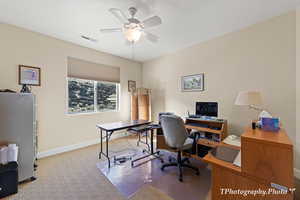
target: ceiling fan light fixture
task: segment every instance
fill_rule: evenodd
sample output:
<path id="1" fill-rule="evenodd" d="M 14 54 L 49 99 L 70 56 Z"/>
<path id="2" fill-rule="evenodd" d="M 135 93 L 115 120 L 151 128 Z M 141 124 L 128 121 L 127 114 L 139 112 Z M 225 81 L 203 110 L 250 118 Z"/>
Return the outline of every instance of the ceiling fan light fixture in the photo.
<path id="1" fill-rule="evenodd" d="M 127 27 L 125 26 L 123 30 L 124 35 L 126 39 L 130 42 L 134 42 L 134 43 L 139 41 L 142 35 L 142 30 L 138 25 L 137 27 L 135 23 L 134 25 L 130 25 Z"/>
<path id="2" fill-rule="evenodd" d="M 142 36 L 146 38 L 148 40 L 153 43 L 155 43 L 158 41 L 159 37 L 153 34 L 148 32 L 147 29 L 150 28 L 155 27 L 162 24 L 162 19 L 158 16 L 153 16 L 142 21 L 141 21 L 135 17 L 136 14 L 138 10 L 134 7 L 130 7 L 129 10 L 129 18 L 126 16 L 122 10 L 116 8 L 112 8 L 108 10 L 114 15 L 122 25 L 122 27 L 118 28 L 112 28 L 100 29 L 101 34 L 102 33 L 107 33 L 122 32 L 126 40 L 130 42 L 132 44 L 138 42 L 141 38 Z"/>

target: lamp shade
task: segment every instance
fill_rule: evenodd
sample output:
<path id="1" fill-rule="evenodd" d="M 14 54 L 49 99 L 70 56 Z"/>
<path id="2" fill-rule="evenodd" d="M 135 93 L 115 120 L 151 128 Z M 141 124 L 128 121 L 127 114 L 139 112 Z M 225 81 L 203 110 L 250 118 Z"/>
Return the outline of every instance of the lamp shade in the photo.
<path id="1" fill-rule="evenodd" d="M 123 29 L 123 34 L 124 34 L 126 39 L 130 42 L 135 42 L 139 41 L 142 35 L 142 32 L 141 27 L 140 27 L 135 24 L 130 24 L 126 26 Z"/>
<path id="2" fill-rule="evenodd" d="M 254 105 L 262 105 L 262 100 L 261 93 L 257 91 L 242 91 L 244 92 L 240 92 L 237 97 L 235 103 L 235 105 L 247 106 Z"/>

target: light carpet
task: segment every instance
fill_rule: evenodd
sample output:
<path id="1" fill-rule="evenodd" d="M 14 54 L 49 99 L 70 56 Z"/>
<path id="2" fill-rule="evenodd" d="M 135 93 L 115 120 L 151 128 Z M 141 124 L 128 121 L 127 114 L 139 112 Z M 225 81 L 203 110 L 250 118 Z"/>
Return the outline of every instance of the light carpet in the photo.
<path id="1" fill-rule="evenodd" d="M 96 166 L 99 160 L 97 155 L 99 151 L 99 145 L 96 145 L 74 151 L 65 153 L 42 159 L 38 161 L 37 179 L 36 181 L 20 185 L 18 194 L 5 198 L 11 200 L 126 200 L 104 175 L 100 173 Z M 132 198 L 132 200 L 162 200 L 170 198 L 160 191 L 149 187 L 145 187 L 136 193 Z M 131 137 L 128 139 L 118 139 L 110 142 L 111 148 L 115 151 L 121 151 L 128 146 L 128 142 L 135 147 L 136 143 L 136 137 Z M 300 199 L 299 190 L 300 192 L 300 181 L 296 180 L 296 199 Z M 209 200 L 210 198 L 205 199 Z"/>
<path id="2" fill-rule="evenodd" d="M 146 185 L 135 194 L 133 196 L 130 200 L 154 200 L 152 199 L 161 200 L 174 200 L 159 190 L 151 186 L 147 185 Z"/>
<path id="3" fill-rule="evenodd" d="M 75 151 L 65 153 L 42 159 L 38 161 L 37 179 L 36 181 L 20 185 L 18 194 L 11 196 L 6 199 L 15 200 L 125 200 L 126 198 L 122 196 L 114 186 L 109 182 L 105 176 L 100 173 L 95 164 L 99 162 L 98 155 L 99 149 L 99 145 L 95 145 Z M 132 140 L 119 139 L 111 141 L 111 149 L 116 150 L 121 150 L 127 147 L 129 140 L 134 146 L 137 142 L 133 137 Z M 151 191 L 147 191 L 148 200 L 155 200 L 159 199 L 154 194 L 152 199 Z M 141 195 L 138 195 L 135 200 L 139 199 Z"/>

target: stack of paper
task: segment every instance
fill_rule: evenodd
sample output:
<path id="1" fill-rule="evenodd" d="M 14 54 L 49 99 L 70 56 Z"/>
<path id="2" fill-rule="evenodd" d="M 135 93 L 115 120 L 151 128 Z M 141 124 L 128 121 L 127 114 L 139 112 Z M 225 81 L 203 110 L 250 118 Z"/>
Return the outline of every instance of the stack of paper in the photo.
<path id="1" fill-rule="evenodd" d="M 15 144 L 9 144 L 8 146 L 4 146 L 0 148 L 0 164 L 4 165 L 8 163 L 8 162 L 12 162 L 16 161 L 17 163 L 18 153 L 18 146 Z"/>
<path id="2" fill-rule="evenodd" d="M 225 138 L 222 142 L 226 143 L 227 144 L 236 146 L 241 147 L 241 140 L 239 136 L 233 135 L 229 135 L 229 136 Z"/>
<path id="3" fill-rule="evenodd" d="M 233 163 L 233 164 L 239 167 L 241 167 L 241 152 L 240 150 Z"/>
<path id="4" fill-rule="evenodd" d="M 3 165 L 8 163 L 8 148 L 9 147 L 5 146 L 1 148 L 0 151 L 0 164 L 4 164 Z"/>
<path id="5" fill-rule="evenodd" d="M 9 144 L 8 147 L 8 153 L 7 158 L 8 156 L 8 162 L 12 162 L 16 161 L 15 162 L 17 161 L 18 153 L 18 148 L 16 144 Z"/>

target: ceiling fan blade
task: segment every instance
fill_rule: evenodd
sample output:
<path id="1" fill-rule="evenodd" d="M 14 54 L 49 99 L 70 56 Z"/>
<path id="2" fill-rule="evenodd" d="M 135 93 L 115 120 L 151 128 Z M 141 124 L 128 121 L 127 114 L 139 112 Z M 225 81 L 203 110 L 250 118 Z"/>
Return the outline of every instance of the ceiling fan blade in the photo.
<path id="1" fill-rule="evenodd" d="M 106 29 L 100 29 L 100 32 L 103 33 L 109 33 L 118 32 L 122 32 L 122 29 L 120 28 L 108 28 Z"/>
<path id="2" fill-rule="evenodd" d="M 114 8 L 109 9 L 109 11 L 118 19 L 121 24 L 128 23 L 128 19 L 124 13 L 120 9 Z"/>
<path id="3" fill-rule="evenodd" d="M 157 16 L 152 16 L 154 17 L 151 17 L 147 19 L 142 22 L 145 28 L 148 28 L 160 25 L 161 23 L 162 25 L 162 21 L 161 18 Z"/>
<path id="4" fill-rule="evenodd" d="M 159 38 L 159 37 L 151 33 L 144 31 L 145 37 L 150 41 L 154 43 L 158 42 Z"/>

